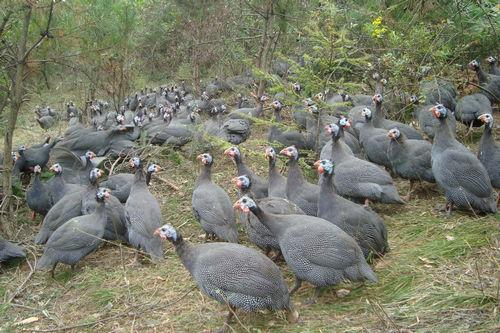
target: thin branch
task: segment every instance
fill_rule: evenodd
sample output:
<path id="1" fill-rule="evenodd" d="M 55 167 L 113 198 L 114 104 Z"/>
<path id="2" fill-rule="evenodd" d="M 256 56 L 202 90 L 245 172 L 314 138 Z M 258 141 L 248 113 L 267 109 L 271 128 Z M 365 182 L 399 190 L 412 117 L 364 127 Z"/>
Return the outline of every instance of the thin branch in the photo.
<path id="1" fill-rule="evenodd" d="M 50 5 L 47 23 L 45 30 L 41 32 L 41 35 L 39 39 L 33 44 L 31 48 L 26 51 L 26 52 L 20 60 L 20 62 L 24 63 L 32 51 L 41 44 L 44 39 L 49 36 L 49 30 L 52 19 L 55 1 L 51 1 L 51 5 Z"/>
<path id="2" fill-rule="evenodd" d="M 11 10 L 9 10 L 4 17 L 1 24 L 0 25 L 0 37 L 2 36 L 5 28 L 8 22 L 8 21 L 13 13 L 13 11 Z"/>

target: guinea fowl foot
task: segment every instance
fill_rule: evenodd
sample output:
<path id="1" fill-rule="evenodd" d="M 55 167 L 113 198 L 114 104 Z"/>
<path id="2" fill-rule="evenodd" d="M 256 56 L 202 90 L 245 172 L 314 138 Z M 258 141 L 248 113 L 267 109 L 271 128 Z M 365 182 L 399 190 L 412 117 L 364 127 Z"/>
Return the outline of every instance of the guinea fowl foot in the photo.
<path id="1" fill-rule="evenodd" d="M 140 253 L 136 252 L 132 264 L 133 267 L 142 267 L 142 264 L 139 258 L 139 254 Z"/>
<path id="2" fill-rule="evenodd" d="M 318 297 L 319 297 L 321 292 L 321 288 L 320 287 L 316 287 L 314 291 L 314 293 L 312 297 L 303 302 L 304 305 L 309 305 L 316 304 L 317 302 Z"/>
<path id="3" fill-rule="evenodd" d="M 293 309 L 287 311 L 287 319 L 289 323 L 296 323 L 298 322 L 300 317 L 298 311 Z"/>
<path id="4" fill-rule="evenodd" d="M 36 212 L 35 211 L 31 211 L 31 220 L 34 221 L 36 217 Z"/>
<path id="5" fill-rule="evenodd" d="M 296 292 L 300 287 L 302 283 L 302 281 L 296 277 L 295 278 L 295 283 L 293 287 L 289 292 L 289 294 L 290 296 Z"/>

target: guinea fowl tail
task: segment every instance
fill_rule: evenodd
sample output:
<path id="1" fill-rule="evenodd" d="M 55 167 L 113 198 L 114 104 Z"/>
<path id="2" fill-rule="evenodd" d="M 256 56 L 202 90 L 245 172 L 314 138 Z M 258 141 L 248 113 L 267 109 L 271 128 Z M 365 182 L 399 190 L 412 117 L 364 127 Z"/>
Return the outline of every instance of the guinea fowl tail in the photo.
<path id="1" fill-rule="evenodd" d="M 41 258 L 37 261 L 35 269 L 38 270 L 44 269 L 53 265 L 53 263 L 49 255 L 47 255 L 44 253 Z"/>
<path id="2" fill-rule="evenodd" d="M 159 262 L 163 257 L 164 246 L 162 241 L 158 238 L 153 238 L 149 240 L 149 241 L 146 245 L 146 251 L 150 256 L 153 262 Z"/>
<path id="3" fill-rule="evenodd" d="M 236 226 L 237 225 L 227 225 L 223 227 L 216 228 L 216 234 L 219 238 L 231 243 L 238 243 L 238 232 Z"/>
<path id="4" fill-rule="evenodd" d="M 46 243 L 50 235 L 48 231 L 42 228 L 38 233 L 36 236 L 35 240 L 35 244 L 39 245 L 44 244 Z"/>

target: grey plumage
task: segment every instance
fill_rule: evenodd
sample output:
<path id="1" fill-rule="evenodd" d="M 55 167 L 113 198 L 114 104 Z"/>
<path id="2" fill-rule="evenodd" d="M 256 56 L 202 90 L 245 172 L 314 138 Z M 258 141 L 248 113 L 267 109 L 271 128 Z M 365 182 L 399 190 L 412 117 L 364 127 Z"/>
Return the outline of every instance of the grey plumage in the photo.
<path id="1" fill-rule="evenodd" d="M 389 141 L 386 130 L 382 128 L 375 128 L 372 121 L 372 113 L 370 109 L 366 108 L 362 113 L 365 117 L 365 123 L 358 123 L 356 126 L 359 132 L 359 141 L 362 146 L 369 161 L 383 166 L 387 168 L 391 168 L 391 164 L 387 155 L 387 153 L 389 146 Z"/>
<path id="2" fill-rule="evenodd" d="M 430 110 L 439 118 L 440 124 L 432 148 L 432 169 L 437 183 L 443 190 L 447 200 L 447 210 L 450 211 L 452 206 L 467 210 L 476 210 L 482 212 L 496 212 L 496 196 L 491 186 L 490 180 L 487 171 L 478 159 L 469 150 L 456 140 L 450 131 L 447 122 L 447 110 L 441 105 L 437 105 Z"/>
<path id="3" fill-rule="evenodd" d="M 479 117 L 482 122 L 484 122 L 484 131 L 480 141 L 478 157 L 481 162 L 484 166 L 488 173 L 492 186 L 496 188 L 500 188 L 500 148 L 495 141 L 492 130 L 494 125 L 494 120 L 492 115 L 486 114 Z"/>
<path id="4" fill-rule="evenodd" d="M 118 199 L 121 203 L 125 203 L 128 199 L 135 175 L 126 173 L 121 173 L 119 174 L 115 174 L 111 176 L 105 181 L 101 182 L 101 186 L 108 188 L 112 191 L 112 195 Z"/>
<path id="5" fill-rule="evenodd" d="M 0 263 L 3 262 L 7 261 L 14 258 L 18 258 L 25 257 L 26 255 L 24 249 L 20 246 L 12 243 L 6 240 L 0 236 Z"/>
<path id="6" fill-rule="evenodd" d="M 234 213 L 229 196 L 220 186 L 212 182 L 211 177 L 211 172 L 212 158 L 209 154 L 205 153 L 196 158 L 202 162 L 201 170 L 196 182 L 192 197 L 192 207 L 194 216 L 200 223 L 207 236 L 215 235 L 219 238 L 229 242 L 238 243 L 238 235 Z"/>
<path id="7" fill-rule="evenodd" d="M 276 166 L 276 151 L 271 147 L 266 147 L 265 155 L 269 162 L 268 188 L 268 197 L 286 198 L 286 177 L 282 176 Z"/>

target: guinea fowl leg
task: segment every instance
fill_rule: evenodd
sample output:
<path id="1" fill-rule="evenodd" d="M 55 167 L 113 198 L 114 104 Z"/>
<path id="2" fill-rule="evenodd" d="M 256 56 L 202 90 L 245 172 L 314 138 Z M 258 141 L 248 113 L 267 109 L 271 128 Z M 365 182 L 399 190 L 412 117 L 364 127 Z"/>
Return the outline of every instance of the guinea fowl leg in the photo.
<path id="1" fill-rule="evenodd" d="M 302 279 L 301 281 L 296 275 L 295 277 L 295 283 L 293 287 L 289 292 L 289 295 L 291 295 L 295 293 L 300 287 L 302 283 Z"/>
<path id="2" fill-rule="evenodd" d="M 412 194 L 414 190 L 414 186 L 415 182 L 412 180 L 410 180 L 410 184 L 409 189 L 407 195 L 403 196 L 402 198 L 403 200 L 409 202 L 411 198 L 411 194 Z"/>
<path id="3" fill-rule="evenodd" d="M 308 305 L 315 304 L 317 302 L 317 298 L 318 298 L 321 292 L 321 287 L 316 287 L 314 291 L 314 292 L 313 296 L 305 301 L 304 304 Z"/>
<path id="4" fill-rule="evenodd" d="M 450 216 L 451 214 L 453 203 L 447 202 L 446 201 L 445 207 L 445 211 L 447 216 Z"/>
<path id="5" fill-rule="evenodd" d="M 142 266 L 140 261 L 139 258 L 139 253 L 137 250 L 135 253 L 134 259 L 132 264 L 134 267 L 138 267 Z"/>
<path id="6" fill-rule="evenodd" d="M 55 274 L 55 269 L 57 265 L 57 261 L 52 267 L 51 271 L 50 272 L 52 278 L 55 279 L 54 272 Z"/>
<path id="7" fill-rule="evenodd" d="M 34 221 L 36 217 L 36 213 L 37 212 L 33 211 L 31 213 L 31 220 Z"/>

